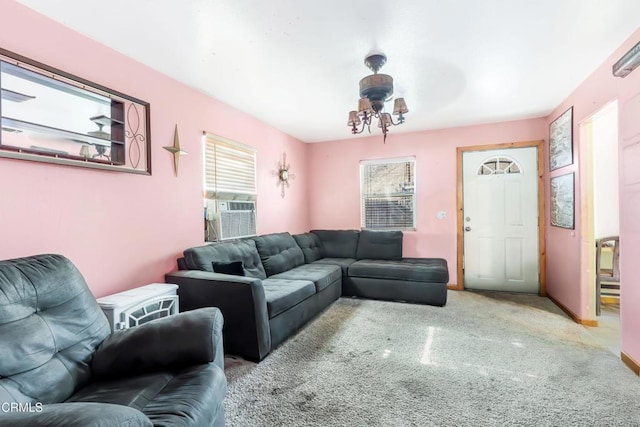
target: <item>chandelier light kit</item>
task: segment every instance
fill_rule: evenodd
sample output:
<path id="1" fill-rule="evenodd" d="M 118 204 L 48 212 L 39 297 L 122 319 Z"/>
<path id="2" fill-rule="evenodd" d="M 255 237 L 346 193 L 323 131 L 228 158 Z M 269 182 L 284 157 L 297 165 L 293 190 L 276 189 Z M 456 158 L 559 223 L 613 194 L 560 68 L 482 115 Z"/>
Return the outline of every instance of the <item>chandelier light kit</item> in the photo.
<path id="1" fill-rule="evenodd" d="M 396 98 L 394 102 L 393 115 L 399 116 L 395 123 L 390 113 L 384 111 L 384 105 L 386 101 L 390 100 L 393 93 L 393 79 L 390 75 L 382 74 L 377 74 L 381 67 L 385 64 L 387 59 L 385 55 L 381 53 L 375 53 L 367 56 L 364 62 L 367 67 L 372 70 L 374 74 L 362 78 L 359 83 L 360 93 L 360 98 L 358 104 L 358 110 L 349 112 L 348 126 L 351 126 L 352 134 L 359 134 L 363 132 L 365 128 L 370 132 L 370 128 L 373 118 L 378 119 L 378 127 L 381 128 L 384 137 L 383 141 L 386 142 L 387 134 L 390 126 L 402 124 L 405 120 L 404 115 L 409 111 L 403 98 Z"/>

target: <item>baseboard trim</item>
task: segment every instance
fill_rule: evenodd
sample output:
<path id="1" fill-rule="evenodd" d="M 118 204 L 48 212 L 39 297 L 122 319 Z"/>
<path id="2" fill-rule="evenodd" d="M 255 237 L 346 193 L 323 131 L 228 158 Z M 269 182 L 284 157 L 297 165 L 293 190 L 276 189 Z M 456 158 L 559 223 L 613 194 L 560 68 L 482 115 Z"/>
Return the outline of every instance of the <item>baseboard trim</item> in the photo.
<path id="1" fill-rule="evenodd" d="M 447 289 L 450 290 L 460 290 L 457 284 L 454 284 L 450 283 L 448 284 L 447 285 Z"/>
<path id="2" fill-rule="evenodd" d="M 582 319 L 580 318 L 568 308 L 558 301 L 551 295 L 547 294 L 546 298 L 547 297 L 571 318 L 573 321 L 582 325 L 596 327 L 598 326 L 598 321 L 589 319 Z"/>
<path id="3" fill-rule="evenodd" d="M 625 353 L 621 352 L 620 356 L 623 363 L 633 371 L 636 375 L 640 376 L 640 364 L 633 359 Z"/>

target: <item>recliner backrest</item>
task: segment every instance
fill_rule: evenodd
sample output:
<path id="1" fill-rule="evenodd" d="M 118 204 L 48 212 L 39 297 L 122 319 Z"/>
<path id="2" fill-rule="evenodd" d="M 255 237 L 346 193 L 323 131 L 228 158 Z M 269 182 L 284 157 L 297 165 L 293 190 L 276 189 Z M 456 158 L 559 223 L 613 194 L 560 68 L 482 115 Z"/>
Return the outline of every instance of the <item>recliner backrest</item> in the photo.
<path id="1" fill-rule="evenodd" d="M 95 349 L 111 333 L 108 322 L 81 274 L 69 260 L 61 255 L 38 255 L 30 257 L 0 261 L 0 402 L 40 402 L 44 404 L 62 402 L 90 381 L 91 375 L 89 364 Z"/>

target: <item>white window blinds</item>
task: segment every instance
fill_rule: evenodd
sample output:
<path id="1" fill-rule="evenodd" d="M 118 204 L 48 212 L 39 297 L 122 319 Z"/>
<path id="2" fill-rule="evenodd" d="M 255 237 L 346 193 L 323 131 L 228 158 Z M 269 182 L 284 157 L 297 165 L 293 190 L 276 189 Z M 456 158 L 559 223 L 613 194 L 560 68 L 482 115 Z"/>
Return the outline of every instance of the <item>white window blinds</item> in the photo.
<path id="1" fill-rule="evenodd" d="M 226 139 L 209 133 L 205 133 L 204 162 L 204 173 L 206 197 L 221 199 L 235 199 L 239 196 L 256 196 L 256 152 L 255 148 Z"/>
<path id="2" fill-rule="evenodd" d="M 374 229 L 415 229 L 415 158 L 403 158 L 368 161 L 361 161 L 360 165 L 361 179 L 361 224 L 363 228 Z"/>

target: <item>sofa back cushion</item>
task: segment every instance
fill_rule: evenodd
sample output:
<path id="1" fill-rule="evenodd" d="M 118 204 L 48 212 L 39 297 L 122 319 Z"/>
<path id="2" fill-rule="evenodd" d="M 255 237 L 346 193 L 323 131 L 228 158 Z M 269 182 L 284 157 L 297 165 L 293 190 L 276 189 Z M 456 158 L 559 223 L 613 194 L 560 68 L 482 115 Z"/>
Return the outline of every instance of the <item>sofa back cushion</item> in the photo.
<path id="1" fill-rule="evenodd" d="M 392 260 L 398 260 L 402 259 L 403 232 L 399 231 L 383 231 L 361 230 L 359 238 L 356 259 L 369 259 Z"/>
<path id="2" fill-rule="evenodd" d="M 230 242 L 223 242 L 190 248 L 184 251 L 184 263 L 189 270 L 198 270 L 212 272 L 214 271 L 212 263 L 229 263 L 241 261 L 243 264 L 245 275 L 261 279 L 265 279 L 267 277 L 254 241 L 250 239 Z"/>
<path id="3" fill-rule="evenodd" d="M 324 256 L 330 258 L 355 258 L 358 242 L 359 234 L 359 230 L 313 230 L 310 232 L 317 235 L 322 243 L 324 250 Z"/>
<path id="4" fill-rule="evenodd" d="M 307 264 L 315 261 L 320 259 L 324 257 L 324 250 L 322 246 L 322 243 L 317 235 L 312 233 L 305 233 L 292 236 L 298 245 L 301 249 L 304 255 L 304 259 Z"/>
<path id="5" fill-rule="evenodd" d="M 271 276 L 291 269 L 297 266 L 301 265 L 305 263 L 303 252 L 289 233 L 285 232 L 265 235 L 254 238 L 255 243 L 267 276 Z"/>
<path id="6" fill-rule="evenodd" d="M 62 402 L 91 380 L 89 363 L 96 348 L 111 333 L 108 322 L 81 274 L 69 260 L 61 255 L 39 255 L 31 257 L 0 261 L 0 398 L 0 402 L 21 402 L 38 401 L 44 404 Z"/>

